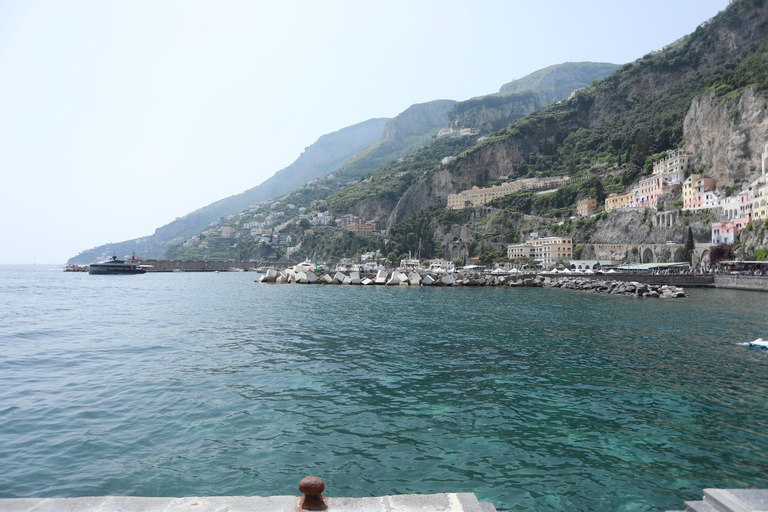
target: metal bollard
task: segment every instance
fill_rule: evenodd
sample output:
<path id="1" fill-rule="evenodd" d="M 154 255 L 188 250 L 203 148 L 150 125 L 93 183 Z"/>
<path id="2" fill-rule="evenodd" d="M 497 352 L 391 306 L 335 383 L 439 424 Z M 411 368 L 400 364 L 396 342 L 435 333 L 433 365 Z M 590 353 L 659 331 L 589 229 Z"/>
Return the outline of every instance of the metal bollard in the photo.
<path id="1" fill-rule="evenodd" d="M 306 476 L 299 484 L 299 491 L 305 494 L 299 499 L 296 511 L 323 511 L 327 509 L 326 499 L 321 494 L 324 489 L 324 483 L 319 477 L 313 476 Z"/>

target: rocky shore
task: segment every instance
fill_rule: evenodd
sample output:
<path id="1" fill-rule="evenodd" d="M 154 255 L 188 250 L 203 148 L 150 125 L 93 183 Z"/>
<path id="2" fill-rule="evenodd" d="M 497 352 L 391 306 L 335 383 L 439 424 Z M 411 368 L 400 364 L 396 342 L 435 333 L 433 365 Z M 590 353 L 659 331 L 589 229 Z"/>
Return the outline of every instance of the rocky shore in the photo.
<path id="1" fill-rule="evenodd" d="M 520 287 L 551 287 L 616 295 L 628 295 L 640 297 L 667 298 L 677 298 L 686 296 L 683 288 L 670 285 L 658 285 L 633 282 L 599 280 L 585 277 L 575 277 L 553 278 L 547 276 L 531 274 L 519 275 L 493 275 L 461 272 L 454 274 L 421 274 L 415 271 L 406 273 L 396 270 L 389 272 L 381 270 L 374 274 L 365 274 L 357 272 L 342 273 L 337 271 L 333 275 L 325 273 L 317 274 L 301 266 L 279 271 L 272 269 L 255 281 L 260 283 L 293 284 L 359 285 L 410 286 L 497 286 Z"/>

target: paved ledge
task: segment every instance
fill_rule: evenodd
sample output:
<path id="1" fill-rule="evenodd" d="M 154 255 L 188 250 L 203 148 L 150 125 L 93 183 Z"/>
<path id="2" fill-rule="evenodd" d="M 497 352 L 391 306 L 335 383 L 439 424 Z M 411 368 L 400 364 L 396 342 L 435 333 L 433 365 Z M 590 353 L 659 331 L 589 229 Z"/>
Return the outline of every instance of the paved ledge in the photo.
<path id="1" fill-rule="evenodd" d="M 266 512 L 295 512 L 300 497 L 294 496 L 249 497 L 240 496 L 171 498 L 143 497 L 101 496 L 99 497 L 65 498 L 34 498 L 0 499 L 0 511 L 5 512 Z M 327 512 L 497 512 L 493 504 L 479 502 L 474 493 L 444 493 L 440 494 L 424 495 L 417 494 L 362 498 L 326 497 Z"/>

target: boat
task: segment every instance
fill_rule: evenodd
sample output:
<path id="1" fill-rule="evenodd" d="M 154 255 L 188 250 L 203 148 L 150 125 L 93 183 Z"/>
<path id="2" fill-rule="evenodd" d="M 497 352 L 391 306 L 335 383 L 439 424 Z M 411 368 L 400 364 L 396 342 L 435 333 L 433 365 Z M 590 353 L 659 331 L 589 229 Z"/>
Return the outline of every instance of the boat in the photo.
<path id="1" fill-rule="evenodd" d="M 768 340 L 763 340 L 762 338 L 758 338 L 755 340 L 747 343 L 751 346 L 759 347 L 764 348 L 768 348 Z"/>
<path id="2" fill-rule="evenodd" d="M 140 262 L 134 258 L 130 260 L 122 260 L 113 255 L 111 259 L 102 262 L 94 263 L 89 266 L 89 274 L 108 274 L 112 275 L 119 274 L 142 274 L 146 273 L 146 268 L 138 263 Z"/>

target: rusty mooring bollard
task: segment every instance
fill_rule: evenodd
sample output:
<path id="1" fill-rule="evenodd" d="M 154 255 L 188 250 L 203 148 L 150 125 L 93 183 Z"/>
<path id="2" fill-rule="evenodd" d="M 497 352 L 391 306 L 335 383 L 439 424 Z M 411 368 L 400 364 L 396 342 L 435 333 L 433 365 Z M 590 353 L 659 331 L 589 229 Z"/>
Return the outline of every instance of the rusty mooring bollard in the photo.
<path id="1" fill-rule="evenodd" d="M 324 489 L 324 483 L 319 477 L 313 476 L 306 476 L 299 484 L 299 491 L 305 494 L 298 501 L 297 511 L 305 510 L 312 511 L 322 511 L 327 509 L 327 505 L 324 498 L 321 494 Z"/>

